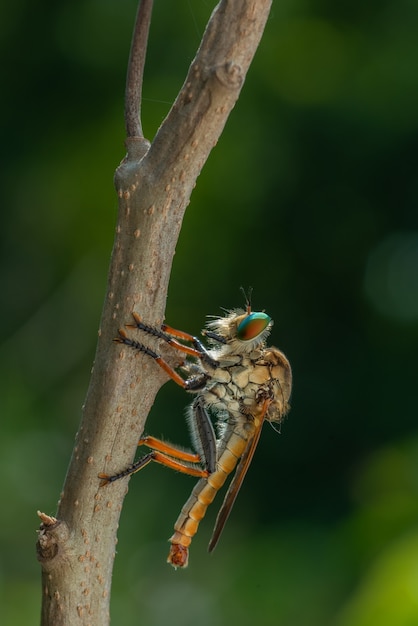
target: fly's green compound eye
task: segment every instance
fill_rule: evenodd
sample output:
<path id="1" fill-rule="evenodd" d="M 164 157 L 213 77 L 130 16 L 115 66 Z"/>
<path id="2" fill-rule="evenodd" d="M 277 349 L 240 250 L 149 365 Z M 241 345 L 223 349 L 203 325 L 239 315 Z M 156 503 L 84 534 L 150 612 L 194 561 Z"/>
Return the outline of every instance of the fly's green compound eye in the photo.
<path id="1" fill-rule="evenodd" d="M 262 312 L 254 312 L 245 317 L 240 323 L 237 328 L 237 338 L 243 341 L 247 341 L 255 339 L 258 336 L 265 330 L 269 323 L 271 319 L 268 315 Z"/>

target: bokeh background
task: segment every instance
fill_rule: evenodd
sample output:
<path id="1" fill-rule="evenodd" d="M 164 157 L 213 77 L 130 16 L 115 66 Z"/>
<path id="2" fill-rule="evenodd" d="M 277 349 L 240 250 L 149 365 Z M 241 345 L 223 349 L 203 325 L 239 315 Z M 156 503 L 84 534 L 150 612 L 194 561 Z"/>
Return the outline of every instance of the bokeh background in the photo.
<path id="1" fill-rule="evenodd" d="M 278 434 L 266 426 L 253 463 L 218 548 L 210 557 L 205 549 L 221 499 L 210 510 L 192 547 L 189 570 L 177 573 L 166 565 L 166 539 L 194 480 L 155 466 L 134 477 L 122 516 L 114 577 L 112 620 L 117 625 L 226 626 L 416 626 L 418 622 L 418 426 L 417 422 L 418 270 L 418 44 L 418 10 L 414 0 L 352 2 L 319 0 L 275 0 L 266 31 L 237 106 L 198 181 L 177 247 L 167 308 L 167 320 L 173 325 L 198 334 L 207 315 L 244 304 L 239 286 L 253 286 L 253 305 L 270 313 L 275 321 L 271 341 L 286 352 L 295 370 L 292 412 Z M 136 6 L 134 0 L 93 0 L 58 2 L 4 2 L 0 27 L 2 56 L 1 139 L 1 197 L 0 492 L 0 622 L 17 626 L 37 623 L 40 605 L 40 572 L 35 556 L 37 509 L 54 514 L 80 417 L 94 352 L 116 217 L 113 172 L 124 154 L 123 97 L 126 66 Z M 181 85 L 214 3 L 200 0 L 155 1 L 144 88 L 143 123 L 151 140 Z M 150 433 L 187 445 L 184 392 L 170 383 L 161 390 L 147 426 Z"/>

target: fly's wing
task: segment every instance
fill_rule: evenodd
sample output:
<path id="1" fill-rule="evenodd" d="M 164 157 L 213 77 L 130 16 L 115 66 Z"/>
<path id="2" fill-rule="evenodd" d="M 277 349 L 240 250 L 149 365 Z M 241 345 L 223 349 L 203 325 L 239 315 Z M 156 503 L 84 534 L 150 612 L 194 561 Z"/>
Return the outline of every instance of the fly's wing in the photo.
<path id="1" fill-rule="evenodd" d="M 233 506 L 244 479 L 251 462 L 260 437 L 266 411 L 264 410 L 252 438 L 248 443 L 247 447 L 239 463 L 234 476 L 231 482 L 217 517 L 213 533 L 207 551 L 212 552 L 216 546 Z"/>

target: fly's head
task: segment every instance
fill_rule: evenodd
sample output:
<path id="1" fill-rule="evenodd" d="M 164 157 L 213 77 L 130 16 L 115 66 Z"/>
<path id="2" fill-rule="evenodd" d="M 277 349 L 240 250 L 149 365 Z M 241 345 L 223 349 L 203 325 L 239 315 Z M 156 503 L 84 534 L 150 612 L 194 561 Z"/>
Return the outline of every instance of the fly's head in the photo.
<path id="1" fill-rule="evenodd" d="M 222 344 L 224 346 L 223 353 L 240 354 L 247 354 L 258 348 L 263 347 L 266 339 L 271 329 L 273 323 L 269 315 L 263 312 L 252 312 L 249 305 L 246 311 L 239 309 L 229 311 L 225 317 L 217 317 L 207 323 L 207 330 L 203 333 L 214 343 Z"/>

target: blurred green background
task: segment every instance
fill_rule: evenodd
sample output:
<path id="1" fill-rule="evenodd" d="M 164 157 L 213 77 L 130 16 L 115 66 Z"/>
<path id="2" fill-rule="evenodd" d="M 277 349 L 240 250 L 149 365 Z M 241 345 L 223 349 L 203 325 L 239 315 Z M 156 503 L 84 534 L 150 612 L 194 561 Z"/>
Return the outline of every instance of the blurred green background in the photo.
<path id="1" fill-rule="evenodd" d="M 292 410 L 279 435 L 266 426 L 250 471 L 216 552 L 210 557 L 205 551 L 220 499 L 211 508 L 193 544 L 188 571 L 176 572 L 166 565 L 167 538 L 194 481 L 155 465 L 133 479 L 122 516 L 114 575 L 112 621 L 117 625 L 284 626 L 414 626 L 418 624 L 418 427 L 417 423 L 418 267 L 418 81 L 418 5 L 411 0 L 334 3 L 328 0 L 275 1 L 264 37 L 235 110 L 198 181 L 177 247 L 166 315 L 170 324 L 198 334 L 207 315 L 244 304 L 238 287 L 252 285 L 254 309 L 265 309 L 276 321 L 270 341 L 285 351 L 295 371 Z M 54 515 L 80 416 L 94 353 L 116 216 L 113 172 L 124 154 L 123 98 L 126 64 L 136 6 L 134 0 L 92 0 L 61 2 L 20 0 L 3 4 L 0 30 L 3 64 L 1 111 L 1 274 L 0 479 L 3 504 L 0 509 L 0 622 L 17 626 L 37 623 L 40 604 L 40 569 L 35 557 L 37 508 Z M 214 3 L 200 0 L 155 1 L 144 88 L 143 120 L 147 137 L 151 140 L 181 85 Z M 159 393 L 147 431 L 187 445 L 188 437 L 183 414 L 188 397 L 170 383 Z"/>

